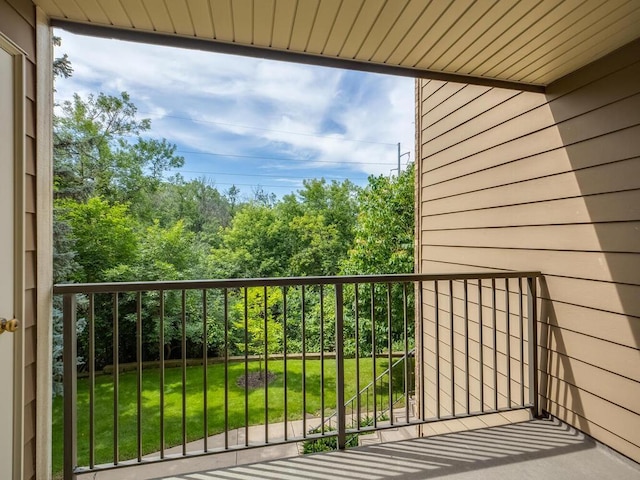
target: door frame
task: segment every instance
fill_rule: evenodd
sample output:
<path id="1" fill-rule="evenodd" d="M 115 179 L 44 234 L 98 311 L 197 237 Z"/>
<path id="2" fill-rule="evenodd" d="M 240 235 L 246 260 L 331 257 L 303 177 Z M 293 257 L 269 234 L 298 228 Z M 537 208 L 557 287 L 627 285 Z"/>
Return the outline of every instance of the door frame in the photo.
<path id="1" fill-rule="evenodd" d="M 0 32 L 0 48 L 13 57 L 14 81 L 14 159 L 14 222 L 14 310 L 13 314 L 21 323 L 17 331 L 12 334 L 14 341 L 13 430 L 13 479 L 19 479 L 23 478 L 24 460 L 24 331 L 25 263 L 25 203 L 24 199 L 25 189 L 25 125 L 26 120 L 25 109 L 25 52 Z"/>

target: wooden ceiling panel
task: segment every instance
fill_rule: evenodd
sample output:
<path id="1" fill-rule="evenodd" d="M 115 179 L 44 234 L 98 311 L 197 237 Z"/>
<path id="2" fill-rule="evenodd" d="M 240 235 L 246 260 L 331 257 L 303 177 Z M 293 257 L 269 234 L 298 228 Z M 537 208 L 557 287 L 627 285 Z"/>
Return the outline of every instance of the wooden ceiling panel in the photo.
<path id="1" fill-rule="evenodd" d="M 171 19 L 175 32 L 180 35 L 191 36 L 195 36 L 195 31 L 193 22 L 191 18 L 190 12 L 187 6 L 186 0 L 164 0 L 166 10 L 167 10 Z"/>
<path id="2" fill-rule="evenodd" d="M 285 50 L 289 48 L 294 19 L 295 17 L 298 6 L 298 0 L 276 0 L 274 18 L 273 33 L 271 45 L 275 48 Z"/>
<path id="3" fill-rule="evenodd" d="M 289 49 L 298 52 L 305 52 L 307 48 L 312 28 L 313 28 L 319 6 L 319 0 L 304 0 L 299 3 L 294 20 L 293 27 L 291 33 L 291 39 Z M 299 7 L 304 6 L 304 8 Z"/>
<path id="4" fill-rule="evenodd" d="M 234 38 L 234 42 L 236 42 L 247 45 L 253 44 L 254 21 L 253 6 L 253 0 L 237 0 L 230 3 L 233 22 Z"/>
<path id="5" fill-rule="evenodd" d="M 442 15 L 451 4 L 447 1 L 442 1 L 438 2 L 431 2 L 427 8 L 422 13 L 420 17 L 399 43 L 385 63 L 397 64 L 401 63 L 408 66 L 413 66 L 412 64 L 404 63 L 405 59 L 413 52 L 415 48 L 423 39 L 427 37 L 436 20 Z"/>
<path id="6" fill-rule="evenodd" d="M 351 59 L 356 58 L 356 55 L 370 31 L 375 21 L 385 5 L 385 0 L 366 0 L 363 6 L 360 10 L 352 25 L 351 31 L 343 44 L 339 53 L 340 57 Z"/>
<path id="7" fill-rule="evenodd" d="M 585 0 L 566 0 L 560 4 L 545 17 L 532 25 L 528 30 L 508 44 L 504 45 L 503 49 L 495 54 L 492 59 L 493 66 L 484 65 L 483 69 L 478 68 L 478 73 L 482 75 L 494 75 L 499 74 L 516 61 L 515 59 L 521 59 L 526 56 L 563 30 L 569 25 L 573 23 L 572 18 L 576 18 L 578 14 L 584 7 Z"/>
<path id="8" fill-rule="evenodd" d="M 363 6 L 364 0 L 359 0 L 345 1 L 343 0 L 337 15 L 330 35 L 324 49 L 323 54 L 329 56 L 337 56 L 342 48 L 350 32 L 354 22 L 360 11 Z"/>
<path id="9" fill-rule="evenodd" d="M 83 0 L 82 3 L 82 9 L 90 21 L 109 25 L 111 22 L 109 18 L 100 5 L 97 0 Z"/>
<path id="10" fill-rule="evenodd" d="M 404 38 L 421 16 L 428 5 L 422 0 L 410 0 L 384 39 L 380 44 L 371 57 L 371 60 L 378 63 L 385 63 L 397 46 Z"/>
<path id="11" fill-rule="evenodd" d="M 98 2 L 104 12 L 109 18 L 112 25 L 117 26 L 121 26 L 125 28 L 134 28 L 128 16 L 119 0 L 98 0 Z M 96 22 L 96 20 L 91 19 L 90 22 Z M 68 0 L 64 0 L 66 4 Z M 63 0 L 59 0 L 57 1 L 62 2 Z"/>
<path id="12" fill-rule="evenodd" d="M 629 43 L 637 37 L 637 30 L 640 23 L 640 7 L 632 13 L 626 15 L 617 22 L 592 37 L 581 45 L 582 47 L 579 53 L 572 51 L 567 51 L 525 79 L 531 78 L 535 83 L 546 83 L 562 77 L 587 64 L 615 50 L 617 45 Z"/>
<path id="13" fill-rule="evenodd" d="M 283 51 L 316 56 L 312 62 L 330 63 L 338 59 L 361 61 L 351 66 L 377 71 L 389 67 L 402 67 L 401 74 L 422 76 L 488 85 L 504 82 L 511 88 L 527 87 L 514 82 L 523 82 L 535 90 L 640 37 L 640 0 L 295 0 L 32 0 L 51 17 L 54 24 L 86 33 L 102 36 L 99 26 L 113 26 L 123 31 L 134 30 L 180 36 L 174 43 L 168 38 L 139 35 L 141 41 L 176 44 L 190 37 L 245 47 L 252 46 L 276 50 L 273 55 L 280 59 Z M 211 44 L 211 49 L 262 56 L 249 50 Z M 192 48 L 202 48 L 203 43 L 192 43 Z M 123 38 L 132 38 L 128 32 L 123 32 Z M 317 56 L 325 56 L 328 60 L 318 60 Z M 82 29 L 81 24 L 94 25 Z M 362 68 L 368 62 L 375 64 Z"/>
<path id="14" fill-rule="evenodd" d="M 617 29 L 625 27 L 628 18 L 634 19 L 633 13 L 640 9 L 640 3 L 633 0 L 606 15 L 595 18 L 588 22 L 579 22 L 575 25 L 583 28 L 569 29 L 556 37 L 554 41 L 542 56 L 515 74 L 511 78 L 519 80 L 538 78 L 570 59 L 581 56 L 585 51 L 589 54 L 590 50 L 606 48 L 606 44 L 600 42 L 607 42 L 608 38 Z M 557 78 L 565 75 L 560 74 Z M 597 59 L 594 55 L 593 60 Z"/>
<path id="15" fill-rule="evenodd" d="M 131 0 L 122 4 L 128 17 L 135 28 L 151 31 L 155 30 L 155 27 L 145 8 L 142 0 Z"/>
<path id="16" fill-rule="evenodd" d="M 391 29 L 397 21 L 399 17 L 408 4 L 408 0 L 399 0 L 386 3 L 373 25 L 360 48 L 356 54 L 357 58 L 370 60 L 381 44 L 385 40 Z"/>
<path id="17" fill-rule="evenodd" d="M 210 5 L 208 0 L 191 0 L 187 3 L 193 23 L 196 37 L 211 39 L 215 38 L 215 33 L 211 16 L 211 12 Z"/>
<path id="18" fill-rule="evenodd" d="M 254 2 L 253 21 L 254 30 L 253 35 L 253 42 L 257 45 L 272 46 L 272 38 L 274 14 L 275 0 L 263 0 L 258 2 Z"/>
<path id="19" fill-rule="evenodd" d="M 310 53 L 321 54 L 324 50 L 328 40 L 332 32 L 340 7 L 342 0 L 321 0 L 319 6 L 309 39 L 306 51 Z"/>

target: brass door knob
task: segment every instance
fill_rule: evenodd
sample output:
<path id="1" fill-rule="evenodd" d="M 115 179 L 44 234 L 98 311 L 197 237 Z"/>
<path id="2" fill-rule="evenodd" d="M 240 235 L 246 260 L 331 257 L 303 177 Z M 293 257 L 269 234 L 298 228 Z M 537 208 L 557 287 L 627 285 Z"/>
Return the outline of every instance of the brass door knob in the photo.
<path id="1" fill-rule="evenodd" d="M 0 334 L 4 333 L 5 331 L 10 332 L 15 332 L 19 327 L 19 321 L 16 319 L 12 319 L 8 320 L 3 318 L 0 318 Z"/>

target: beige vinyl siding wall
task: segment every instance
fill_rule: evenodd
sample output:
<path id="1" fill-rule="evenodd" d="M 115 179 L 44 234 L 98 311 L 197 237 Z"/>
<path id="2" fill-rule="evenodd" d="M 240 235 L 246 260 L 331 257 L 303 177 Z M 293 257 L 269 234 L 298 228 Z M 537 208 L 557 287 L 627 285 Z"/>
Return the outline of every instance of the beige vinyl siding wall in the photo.
<path id="1" fill-rule="evenodd" d="M 468 271 L 487 268 L 542 271 L 544 278 L 539 284 L 541 327 L 539 331 L 542 406 L 545 410 L 575 426 L 636 461 L 640 461 L 640 341 L 640 80 L 640 41 L 635 42 L 548 86 L 546 95 L 424 80 L 417 81 L 418 111 L 418 209 L 419 223 L 417 261 L 421 273 Z M 433 314 L 425 304 L 425 354 L 428 361 L 434 342 Z M 446 329 L 441 332 L 441 352 L 449 337 Z M 427 365 L 427 388 L 434 388 Z M 439 303 L 449 305 L 445 294 Z M 498 315 L 498 327 L 506 321 Z M 434 293 L 426 292 L 426 303 Z"/>
<path id="2" fill-rule="evenodd" d="M 25 315 L 22 325 L 25 337 L 25 360 L 24 383 L 25 387 L 24 404 L 24 479 L 35 478 L 36 371 L 36 283 L 36 182 L 36 65 L 35 42 L 35 8 L 30 0 L 0 0 L 0 31 L 26 52 L 25 72 L 26 76 L 25 101 L 26 126 L 25 131 L 25 172 L 26 176 L 25 193 L 25 220 L 26 232 L 25 255 Z"/>

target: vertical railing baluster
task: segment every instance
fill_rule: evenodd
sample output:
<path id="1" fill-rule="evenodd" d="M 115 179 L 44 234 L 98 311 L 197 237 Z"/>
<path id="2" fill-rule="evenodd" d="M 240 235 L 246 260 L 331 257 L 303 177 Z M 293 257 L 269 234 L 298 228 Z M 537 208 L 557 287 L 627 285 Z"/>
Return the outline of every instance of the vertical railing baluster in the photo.
<path id="1" fill-rule="evenodd" d="M 76 318 L 76 294 L 64 294 L 63 299 L 63 350 L 64 426 L 64 463 L 63 470 L 65 479 L 75 479 L 74 473 L 77 463 L 77 341 Z"/>
<path id="2" fill-rule="evenodd" d="M 160 315 L 159 326 L 159 341 L 160 379 L 160 403 L 159 407 L 160 411 L 160 458 L 164 460 L 165 452 L 165 430 L 164 426 L 165 420 L 165 355 L 164 351 L 165 347 L 164 340 L 164 325 L 165 315 L 164 290 L 159 290 L 159 310 Z"/>
<path id="3" fill-rule="evenodd" d="M 306 318 L 305 285 L 301 285 L 301 338 L 302 360 L 302 377 L 301 381 L 302 393 L 302 412 L 303 432 L 303 436 L 305 439 L 307 435 L 306 412 L 306 360 Z"/>
<path id="4" fill-rule="evenodd" d="M 335 286 L 336 308 L 335 346 L 336 354 L 336 385 L 337 421 L 337 427 L 338 431 L 337 442 L 338 449 L 346 449 L 346 419 L 345 408 L 344 385 L 345 380 L 344 369 L 344 313 L 343 290 L 343 285 L 337 283 Z"/>
<path id="5" fill-rule="evenodd" d="M 228 310 L 228 288 L 223 288 L 223 304 L 224 352 L 223 351 L 224 359 L 224 448 L 229 449 L 229 367 L 229 333 Z"/>
<path id="6" fill-rule="evenodd" d="M 451 415 L 455 416 L 456 412 L 455 391 L 456 384 L 455 381 L 455 346 L 454 348 L 455 339 L 454 335 L 455 323 L 454 314 L 453 281 L 449 279 L 449 293 L 450 327 L 450 357 L 451 365 L 450 363 L 451 387 Z"/>
<path id="7" fill-rule="evenodd" d="M 359 345 L 360 341 L 359 330 L 360 329 L 359 322 L 359 286 L 357 282 L 354 285 L 355 319 L 355 359 L 356 365 L 355 364 L 356 373 L 356 399 L 357 413 L 356 428 L 360 430 L 361 414 L 361 406 L 360 383 L 360 349 Z"/>
<path id="8" fill-rule="evenodd" d="M 203 404 L 203 448 L 204 452 L 208 452 L 208 354 L 207 350 L 208 344 L 208 332 L 207 317 L 208 313 L 207 304 L 207 289 L 202 289 L 202 315 L 203 329 L 202 333 L 203 337 Z"/>
<path id="9" fill-rule="evenodd" d="M 88 360 L 89 376 L 89 465 L 92 470 L 95 465 L 95 353 L 95 297 L 92 292 L 89 296 L 88 328 L 89 326 L 89 356 Z"/>
<path id="10" fill-rule="evenodd" d="M 497 410 L 498 408 L 498 378 L 497 355 L 497 316 L 496 293 L 496 286 L 495 277 L 491 279 L 492 293 L 492 311 L 493 343 L 493 376 L 494 398 L 494 409 Z"/>
<path id="11" fill-rule="evenodd" d="M 479 380 L 480 390 L 479 394 L 480 406 L 480 413 L 484 412 L 484 357 L 483 322 L 483 313 L 482 290 L 482 281 L 479 277 L 478 282 L 478 317 L 479 339 Z"/>
<path id="12" fill-rule="evenodd" d="M 283 406 L 284 426 L 284 441 L 288 441 L 288 385 L 287 362 L 287 310 L 287 286 L 282 286 L 283 294 L 283 390 L 284 402 Z"/>
<path id="13" fill-rule="evenodd" d="M 268 294 L 267 287 L 263 286 L 263 300 L 264 336 L 264 411 L 264 442 L 269 443 L 269 435 L 268 431 L 269 423 L 268 408 L 269 404 L 268 399 L 268 326 Z"/>
<path id="14" fill-rule="evenodd" d="M 113 351 L 113 462 L 116 466 L 119 462 L 119 382 L 119 330 L 118 293 L 113 293 L 113 343 L 112 347 Z"/>
<path id="15" fill-rule="evenodd" d="M 506 353 L 507 363 L 506 367 L 507 383 L 507 407 L 510 408 L 512 403 L 511 400 L 511 354 L 510 345 L 511 341 L 510 326 L 510 297 L 509 279 L 505 277 L 505 295 L 506 325 Z"/>
<path id="16" fill-rule="evenodd" d="M 532 405 L 533 415 L 538 418 L 540 414 L 538 392 L 538 376 L 537 345 L 537 302 L 536 281 L 535 277 L 527 277 L 528 295 L 529 337 L 529 390 L 530 402 Z"/>
<path id="17" fill-rule="evenodd" d="M 376 355 L 377 351 L 376 346 L 375 311 L 375 284 L 371 282 L 371 327 L 372 349 L 372 358 L 373 362 L 372 366 L 373 386 L 372 394 L 373 414 L 373 426 L 377 427 L 377 398 L 376 394 L 377 380 L 376 366 L 377 360 Z"/>
<path id="18" fill-rule="evenodd" d="M 441 415 L 440 410 L 440 363 L 439 342 L 440 344 L 439 335 L 439 295 L 438 282 L 436 279 L 434 282 L 435 304 L 434 302 L 435 316 L 435 367 L 436 373 L 435 377 L 436 411 L 436 418 L 439 419 Z"/>
<path id="19" fill-rule="evenodd" d="M 405 423 L 409 423 L 409 410 L 410 406 L 409 401 L 409 383 L 410 379 L 409 366 L 408 319 L 408 309 L 407 286 L 406 282 L 402 284 L 403 292 L 403 320 L 404 342 L 404 388 L 405 410 Z M 415 352 L 414 357 L 415 359 Z"/>
<path id="20" fill-rule="evenodd" d="M 394 425 L 393 412 L 393 382 L 392 369 L 393 363 L 392 350 L 393 346 L 392 341 L 392 300 L 391 283 L 387 283 L 387 333 L 388 367 L 388 402 L 389 420 L 391 425 Z"/>
<path id="21" fill-rule="evenodd" d="M 324 298 L 323 285 L 319 285 L 320 307 L 320 382 L 321 416 L 321 434 L 324 435 L 325 431 L 325 380 L 324 369 L 325 365 L 324 350 Z M 342 408 L 338 404 L 335 408 Z"/>
<path id="22" fill-rule="evenodd" d="M 465 278 L 463 282 L 464 295 L 463 293 L 464 311 L 464 325 L 465 347 L 465 383 L 466 405 L 466 413 L 470 415 L 470 383 L 469 358 L 470 354 L 469 349 L 469 321 L 468 298 L 468 282 Z"/>
<path id="23" fill-rule="evenodd" d="M 523 292 L 522 277 L 519 277 L 518 280 L 519 326 L 520 340 L 520 358 L 519 356 L 520 364 L 520 406 L 524 406 L 525 402 L 524 375 L 524 319 L 523 296 Z"/>
<path id="24" fill-rule="evenodd" d="M 249 446 L 249 416 L 248 379 L 249 374 L 248 367 L 248 341 L 249 343 L 248 334 L 248 289 L 245 285 L 244 290 L 244 374 L 245 378 L 244 391 L 245 396 L 244 403 L 245 410 L 244 414 L 245 418 L 244 426 L 245 434 L 245 446 Z"/>
<path id="25" fill-rule="evenodd" d="M 186 377 L 187 373 L 186 364 L 186 290 L 182 290 L 181 315 L 181 358 L 182 400 L 182 454 L 187 455 L 187 436 L 186 413 Z"/>
<path id="26" fill-rule="evenodd" d="M 137 369 L 136 384 L 137 389 L 136 393 L 137 411 L 137 458 L 138 462 L 142 462 L 142 389 L 143 385 L 142 364 L 142 292 L 137 292 L 137 306 L 136 339 L 136 365 Z"/>
<path id="27" fill-rule="evenodd" d="M 420 396 L 421 420 L 426 420 L 426 384 L 424 358 L 424 352 L 425 348 L 424 343 L 424 285 L 422 281 L 418 281 L 418 295 L 419 307 L 418 309 L 419 319 L 417 323 L 419 332 L 419 342 L 415 341 L 416 349 L 419 345 L 420 350 L 419 355 L 419 364 L 418 373 L 419 371 Z"/>

